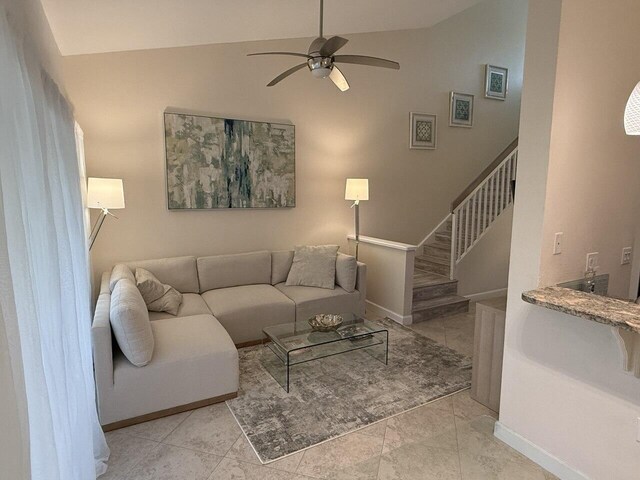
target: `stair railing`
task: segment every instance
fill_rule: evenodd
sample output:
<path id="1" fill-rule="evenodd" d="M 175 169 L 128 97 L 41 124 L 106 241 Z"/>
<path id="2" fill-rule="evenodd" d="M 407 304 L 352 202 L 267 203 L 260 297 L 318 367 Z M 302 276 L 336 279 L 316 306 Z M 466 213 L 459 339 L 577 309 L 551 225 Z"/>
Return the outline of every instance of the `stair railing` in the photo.
<path id="1" fill-rule="evenodd" d="M 484 235 L 495 220 L 513 201 L 512 181 L 516 178 L 518 147 L 518 138 L 510 145 L 478 176 L 452 204 L 452 224 L 450 277 L 454 278 L 456 265 L 465 257 Z"/>

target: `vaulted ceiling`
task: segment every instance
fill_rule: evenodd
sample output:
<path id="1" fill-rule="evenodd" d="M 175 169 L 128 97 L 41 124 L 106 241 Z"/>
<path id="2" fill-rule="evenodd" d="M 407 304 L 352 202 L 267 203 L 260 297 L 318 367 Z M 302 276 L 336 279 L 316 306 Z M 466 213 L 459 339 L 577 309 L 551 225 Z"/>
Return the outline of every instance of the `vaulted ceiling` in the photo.
<path id="1" fill-rule="evenodd" d="M 41 0 L 60 51 L 64 55 L 69 55 L 247 41 L 289 38 L 312 37 L 317 35 L 319 0 Z M 482 0 L 325 0 L 325 31 L 326 35 L 396 30 L 429 27 L 476 4 Z"/>

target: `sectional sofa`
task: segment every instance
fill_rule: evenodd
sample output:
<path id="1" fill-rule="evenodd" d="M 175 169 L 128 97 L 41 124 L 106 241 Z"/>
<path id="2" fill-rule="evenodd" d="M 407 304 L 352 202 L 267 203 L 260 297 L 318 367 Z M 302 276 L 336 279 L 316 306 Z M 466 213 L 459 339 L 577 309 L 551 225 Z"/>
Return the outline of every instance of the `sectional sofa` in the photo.
<path id="1" fill-rule="evenodd" d="M 338 274 L 335 290 L 302 286 L 287 286 L 286 281 L 294 255 L 293 251 L 262 251 L 243 254 L 200 257 L 189 256 L 130 262 L 126 264 L 133 272 L 139 267 L 151 272 L 163 283 L 170 285 L 183 294 L 183 300 L 176 316 L 162 312 L 148 312 L 155 344 L 152 360 L 143 367 L 135 367 L 120 351 L 111 331 L 110 314 L 114 281 L 110 271 L 103 274 L 92 327 L 92 343 L 100 420 L 105 431 L 222 401 L 237 396 L 239 373 L 237 348 L 260 343 L 264 326 L 304 320 L 315 314 L 349 312 L 363 315 L 366 295 L 366 266 L 358 261 L 354 291 L 349 292 L 341 287 Z M 354 259 L 339 253 L 336 263 L 337 271 Z"/>

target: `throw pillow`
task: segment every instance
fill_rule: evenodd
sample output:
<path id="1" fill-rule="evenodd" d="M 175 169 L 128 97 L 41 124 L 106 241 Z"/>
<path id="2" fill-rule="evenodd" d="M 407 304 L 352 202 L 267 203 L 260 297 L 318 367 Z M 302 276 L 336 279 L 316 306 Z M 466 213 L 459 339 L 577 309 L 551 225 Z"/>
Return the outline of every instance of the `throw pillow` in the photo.
<path id="1" fill-rule="evenodd" d="M 133 274 L 131 270 L 127 265 L 120 263 L 121 264 L 116 264 L 112 270 L 109 283 L 110 290 L 112 293 L 114 289 L 119 280 L 126 278 L 130 280 L 135 284 L 135 279 Z"/>
<path id="2" fill-rule="evenodd" d="M 182 301 L 182 294 L 172 287 L 162 283 L 150 272 L 141 268 L 136 268 L 135 278 L 136 284 L 149 311 L 162 312 L 167 312 L 173 315 L 177 314 L 180 305 Z"/>
<path id="3" fill-rule="evenodd" d="M 286 281 L 292 264 L 294 253 L 293 251 L 277 251 L 272 253 L 271 285 L 275 285 Z"/>
<path id="4" fill-rule="evenodd" d="M 152 357 L 154 348 L 154 339 L 145 302 L 135 284 L 129 279 L 125 278 L 117 282 L 112 293 L 110 309 L 110 321 L 114 335 L 121 351 L 130 362 L 136 366 L 140 367 L 148 364 Z"/>
<path id="5" fill-rule="evenodd" d="M 295 247 L 293 262 L 287 278 L 286 285 L 293 286 L 298 285 L 334 289 L 335 287 L 336 262 L 337 252 L 339 247 L 335 245 L 327 245 L 323 246 L 299 246 Z"/>
<path id="6" fill-rule="evenodd" d="M 346 291 L 350 293 L 355 291 L 357 276 L 357 260 L 352 256 L 339 253 L 336 260 L 336 283 Z"/>

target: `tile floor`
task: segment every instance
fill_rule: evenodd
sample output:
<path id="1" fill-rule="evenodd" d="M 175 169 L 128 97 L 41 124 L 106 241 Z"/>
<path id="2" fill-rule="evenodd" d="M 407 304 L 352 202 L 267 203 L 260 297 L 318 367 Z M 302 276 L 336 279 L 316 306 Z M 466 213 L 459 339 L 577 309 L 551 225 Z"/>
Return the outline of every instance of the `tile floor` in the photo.
<path id="1" fill-rule="evenodd" d="M 263 466 L 258 459 L 225 404 L 215 405 L 107 433 L 107 440 L 112 452 L 109 470 L 100 480 L 299 480 L 319 479 L 352 480 L 445 480 L 496 479 L 543 480 L 556 478 L 492 436 L 496 414 L 472 400 L 466 390 L 333 440 Z M 473 337 L 473 313 L 433 320 L 413 326 L 414 330 L 469 355 Z"/>

